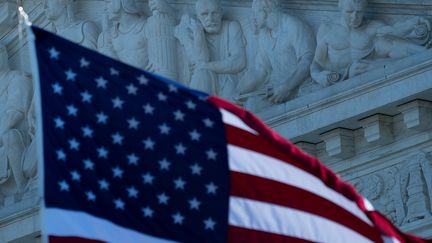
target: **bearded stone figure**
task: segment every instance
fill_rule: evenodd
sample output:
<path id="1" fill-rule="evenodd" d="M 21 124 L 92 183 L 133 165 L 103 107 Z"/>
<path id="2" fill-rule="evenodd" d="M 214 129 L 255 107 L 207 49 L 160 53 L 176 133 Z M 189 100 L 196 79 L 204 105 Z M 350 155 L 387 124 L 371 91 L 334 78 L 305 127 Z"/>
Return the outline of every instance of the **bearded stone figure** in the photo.
<path id="1" fill-rule="evenodd" d="M 44 0 L 44 6 L 46 14 L 49 20 L 52 24 L 53 30 L 55 32 L 59 35 L 69 40 L 89 48 L 92 49 L 97 49 L 97 40 L 99 33 L 97 26 L 91 21 L 80 21 L 75 18 L 75 13 L 72 4 L 75 0 Z"/>
<path id="2" fill-rule="evenodd" d="M 197 0 L 195 8 L 197 19 L 184 15 L 180 24 L 176 29 L 176 36 L 184 47 L 188 57 L 189 66 L 191 75 L 189 85 L 193 88 L 199 89 L 214 95 L 218 95 L 229 100 L 233 100 L 238 79 L 238 74 L 246 67 L 245 41 L 240 24 L 236 21 L 227 20 L 223 18 L 222 8 L 219 0 Z"/>

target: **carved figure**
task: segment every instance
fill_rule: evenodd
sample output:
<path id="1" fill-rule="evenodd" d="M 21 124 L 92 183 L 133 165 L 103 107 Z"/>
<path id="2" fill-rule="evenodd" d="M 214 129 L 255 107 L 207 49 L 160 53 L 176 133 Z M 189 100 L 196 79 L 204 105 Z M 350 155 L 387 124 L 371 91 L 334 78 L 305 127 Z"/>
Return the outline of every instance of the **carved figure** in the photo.
<path id="1" fill-rule="evenodd" d="M 427 193 L 427 185 L 424 180 L 423 174 L 424 172 L 422 166 L 424 160 L 427 160 L 424 153 L 420 153 L 411 160 L 408 165 L 408 182 L 406 190 L 407 196 L 407 213 L 405 218 L 404 223 L 409 223 L 429 217 L 431 217 L 430 209 L 428 208 L 427 203 L 429 200 Z"/>
<path id="2" fill-rule="evenodd" d="M 406 216 L 406 207 L 403 202 L 401 184 L 404 184 L 401 180 L 400 166 L 393 166 L 381 171 L 361 178 L 356 182 L 354 184 L 361 194 L 371 201 L 371 202 L 376 209 L 382 213 L 393 223 L 397 225 L 402 225 L 403 221 Z"/>
<path id="3" fill-rule="evenodd" d="M 177 42 L 174 36 L 175 20 L 172 9 L 165 0 L 149 0 L 149 5 L 152 15 L 147 19 L 146 33 L 146 37 L 148 41 L 148 46 L 150 70 L 163 76 L 177 81 L 177 60 L 176 56 L 177 46 Z"/>
<path id="4" fill-rule="evenodd" d="M 99 33 L 97 26 L 91 21 L 79 21 L 75 20 L 75 14 L 73 10 L 72 5 L 73 0 L 45 0 L 44 3 L 45 10 L 48 18 L 52 23 L 55 32 L 65 38 L 89 48 L 93 49 L 97 49 L 97 40 Z"/>
<path id="5" fill-rule="evenodd" d="M 146 31 L 145 32 L 146 19 L 144 15 L 144 11 L 137 2 L 136 0 L 106 0 L 106 15 L 103 24 L 103 29 L 98 40 L 98 50 L 102 53 L 111 57 L 122 61 L 138 68 L 149 70 L 148 50 L 147 46 Z"/>
<path id="6" fill-rule="evenodd" d="M 22 154 L 28 143 L 29 138 L 27 135 L 26 115 L 29 108 L 33 90 L 31 81 L 19 72 L 10 70 L 8 62 L 8 56 L 5 46 L 0 46 L 0 135 L 0 168 L 0 183 L 7 187 L 15 184 L 17 189 L 11 191 L 23 191 L 26 185 L 27 181 L 23 174 L 22 165 Z M 0 188 L 0 194 L 5 194 L 5 188 Z"/>
<path id="7" fill-rule="evenodd" d="M 224 98 L 232 100 L 234 96 L 235 88 L 237 84 L 237 74 L 243 70 L 246 65 L 245 42 L 242 30 L 238 22 L 223 19 L 220 0 L 198 0 L 196 3 L 196 13 L 199 21 L 195 21 L 187 16 L 183 16 L 181 23 L 176 30 L 176 35 L 188 53 L 189 65 L 191 73 L 190 86 Z"/>
<path id="8" fill-rule="evenodd" d="M 374 68 L 379 64 L 383 64 L 393 59 L 405 57 L 426 50 L 421 44 L 426 44 L 430 39 L 430 24 L 426 19 L 418 17 L 412 18 L 405 21 L 400 21 L 393 25 L 387 25 L 381 21 L 373 20 L 364 20 L 363 15 L 367 4 L 367 0 L 339 0 L 339 7 L 341 14 L 340 22 L 325 24 L 319 28 L 317 36 L 317 47 L 311 69 L 312 78 L 323 87 L 326 87 L 340 81 L 363 73 Z"/>
<path id="9" fill-rule="evenodd" d="M 210 54 L 206 44 L 205 35 L 203 30 L 199 23 L 194 19 L 190 18 L 188 15 L 184 15 L 181 20 L 180 24 L 176 28 L 175 34 L 186 50 L 190 64 L 190 68 L 195 63 L 202 63 L 210 61 Z M 218 91 L 217 82 L 215 73 L 205 69 L 196 69 L 191 71 L 191 76 L 190 80 L 189 87 L 200 90 L 213 95 L 217 95 Z"/>
<path id="10" fill-rule="evenodd" d="M 309 70 L 313 57 L 315 46 L 315 39 L 312 31 L 309 26 L 297 18 L 284 13 L 280 9 L 278 0 L 254 0 L 252 4 L 254 19 L 258 33 L 258 53 L 255 65 L 247 71 L 239 83 L 238 88 L 240 95 L 240 99 L 246 100 L 245 107 L 251 109 L 258 110 L 272 105 L 276 103 L 281 103 L 285 102 L 294 96 L 296 88 L 309 77 Z"/>

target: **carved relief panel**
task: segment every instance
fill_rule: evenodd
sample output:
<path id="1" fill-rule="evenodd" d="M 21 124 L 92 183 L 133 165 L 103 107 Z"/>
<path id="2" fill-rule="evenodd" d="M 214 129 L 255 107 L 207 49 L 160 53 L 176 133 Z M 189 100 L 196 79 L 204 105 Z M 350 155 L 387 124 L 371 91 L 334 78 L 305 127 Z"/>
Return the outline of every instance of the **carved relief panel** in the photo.
<path id="1" fill-rule="evenodd" d="M 37 176 L 36 167 L 37 167 L 35 150 L 29 149 L 29 145 L 34 141 L 35 130 L 34 123 L 34 113 L 32 112 L 31 105 L 33 94 L 33 89 L 31 80 L 19 72 L 10 69 L 8 61 L 8 53 L 5 46 L 0 45 L 0 143 L 0 205 L 3 198 L 13 195 L 17 192 L 24 192 L 28 187 L 30 181 Z"/>
<path id="2" fill-rule="evenodd" d="M 97 49 L 101 52 L 128 63 L 172 79 L 180 80 L 191 87 L 234 101 L 253 111 L 258 112 L 307 94 L 312 93 L 341 81 L 363 74 L 383 66 L 392 61 L 424 51 L 430 46 L 431 26 L 429 20 L 420 16 L 402 18 L 398 17 L 387 22 L 376 17 L 364 16 L 368 1 L 338 0 L 338 13 L 314 17 L 315 30 L 310 29 L 311 16 L 299 16 L 295 10 L 286 9 L 287 1 L 273 0 L 263 1 L 251 0 L 252 8 L 245 1 L 239 1 L 234 9 L 230 1 L 203 0 L 191 1 L 186 4 L 175 1 L 109 0 L 78 1 L 66 0 L 44 0 L 48 15 L 58 33 L 74 41 L 95 49 L 97 39 Z M 92 16 L 91 11 L 84 6 L 104 6 L 93 11 L 96 16 Z M 214 25 L 214 30 L 208 29 L 209 25 Z M 317 23 L 321 23 L 319 29 Z"/>
<path id="3" fill-rule="evenodd" d="M 429 220 L 432 216 L 432 205 L 431 201 L 432 193 L 432 162 L 426 153 L 419 153 L 409 157 L 399 164 L 369 175 L 360 178 L 353 182 L 355 186 L 363 196 L 370 200 L 374 207 L 385 215 L 395 224 L 400 226 L 423 220 Z"/>

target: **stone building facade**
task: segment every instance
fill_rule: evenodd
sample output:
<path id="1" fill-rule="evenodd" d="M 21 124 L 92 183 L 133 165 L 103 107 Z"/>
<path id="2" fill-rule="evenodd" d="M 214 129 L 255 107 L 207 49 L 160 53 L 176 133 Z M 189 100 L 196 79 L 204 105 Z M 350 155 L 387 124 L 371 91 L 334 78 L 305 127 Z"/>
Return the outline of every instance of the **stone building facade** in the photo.
<path id="1" fill-rule="evenodd" d="M 202 0 L 196 5 L 196 0 L 22 0 L 23 5 L 33 23 L 55 32 L 73 41 L 130 64 L 178 80 L 184 84 L 226 98 L 253 111 L 271 127 L 310 154 L 317 157 L 346 180 L 350 182 L 396 225 L 404 231 L 432 239 L 432 62 L 431 39 L 432 3 L 421 0 L 277 0 L 257 1 L 248 0 L 220 1 Z M 1 131 L 0 162 L 0 242 L 38 242 L 40 234 L 38 180 L 35 156 L 34 136 L 36 128 L 34 116 L 33 93 L 26 41 L 20 38 L 17 25 L 16 1 L 7 0 L 0 3 L 0 56 L 1 104 L 0 127 Z"/>

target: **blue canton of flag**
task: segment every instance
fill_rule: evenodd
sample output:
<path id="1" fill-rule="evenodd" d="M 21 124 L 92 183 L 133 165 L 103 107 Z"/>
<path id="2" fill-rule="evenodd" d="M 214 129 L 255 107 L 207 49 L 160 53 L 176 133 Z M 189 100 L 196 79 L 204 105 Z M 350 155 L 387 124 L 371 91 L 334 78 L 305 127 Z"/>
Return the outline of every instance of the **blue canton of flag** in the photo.
<path id="1" fill-rule="evenodd" d="M 68 220 L 61 217 L 66 211 L 81 212 L 107 220 L 117 225 L 159 238 L 187 242 L 192 240 L 222 242 L 227 238 L 228 193 L 229 180 L 225 137 L 216 135 L 224 133 L 220 112 L 204 101 L 205 95 L 191 91 L 173 82 L 156 80 L 155 76 L 104 57 L 81 47 L 78 53 L 76 45 L 34 27 L 40 78 L 43 115 L 45 202 L 47 208 L 56 208 L 57 222 L 52 222 L 61 225 Z"/>

